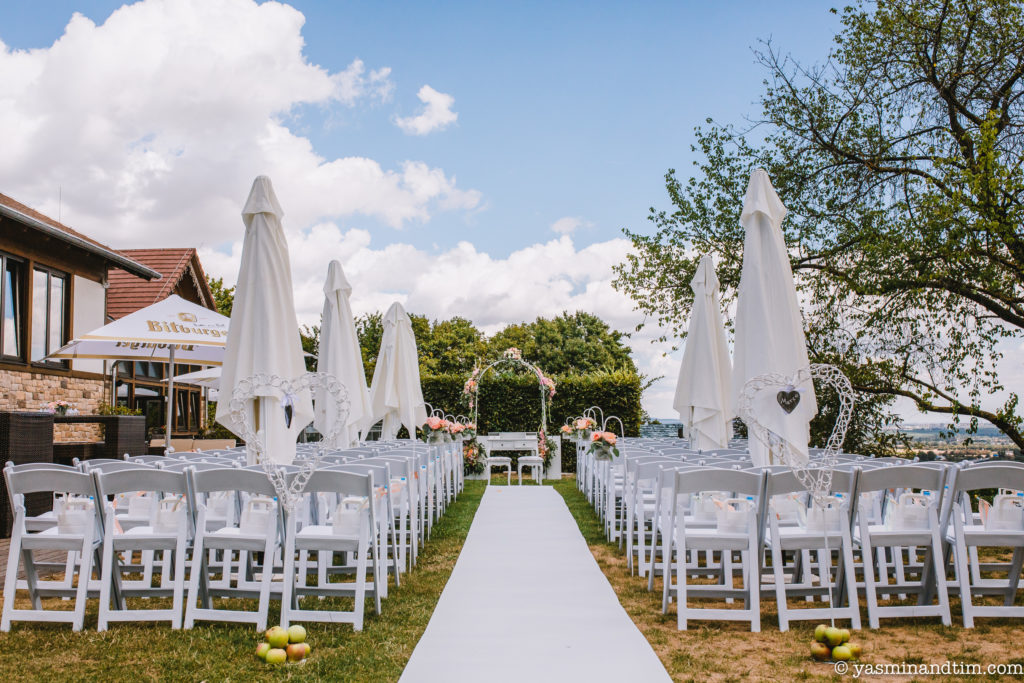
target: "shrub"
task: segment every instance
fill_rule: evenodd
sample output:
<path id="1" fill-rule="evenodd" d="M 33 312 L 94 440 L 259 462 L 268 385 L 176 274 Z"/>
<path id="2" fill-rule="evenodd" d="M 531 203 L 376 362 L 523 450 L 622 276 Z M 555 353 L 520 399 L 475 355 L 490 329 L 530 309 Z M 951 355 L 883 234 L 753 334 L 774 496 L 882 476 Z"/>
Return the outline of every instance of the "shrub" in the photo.
<path id="1" fill-rule="evenodd" d="M 558 392 L 548 403 L 548 431 L 552 436 L 566 420 L 580 415 L 591 406 L 599 406 L 606 416 L 614 415 L 622 419 L 626 436 L 638 436 L 641 417 L 641 380 L 635 373 L 619 370 L 555 377 Z M 478 429 L 482 433 L 509 431 L 532 431 L 539 428 L 541 419 L 541 396 L 536 378 L 532 375 L 505 373 L 488 373 L 480 383 Z M 434 408 L 456 415 L 473 417 L 462 391 L 466 377 L 460 374 L 422 375 L 421 382 L 425 401 Z M 608 424 L 610 431 L 620 432 L 617 421 Z"/>

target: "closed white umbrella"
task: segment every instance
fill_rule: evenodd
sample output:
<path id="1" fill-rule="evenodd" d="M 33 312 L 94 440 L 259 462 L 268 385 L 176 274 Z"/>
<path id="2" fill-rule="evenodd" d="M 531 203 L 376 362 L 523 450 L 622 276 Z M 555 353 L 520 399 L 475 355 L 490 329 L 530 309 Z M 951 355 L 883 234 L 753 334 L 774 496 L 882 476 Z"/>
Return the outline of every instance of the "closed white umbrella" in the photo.
<path id="1" fill-rule="evenodd" d="M 780 224 L 787 212 L 764 170 L 758 169 L 751 176 L 740 221 L 746 231 L 741 279 L 739 287 L 734 351 L 733 398 L 738 399 L 746 382 L 756 376 L 772 373 L 792 378 L 800 369 L 807 371 L 809 366 L 806 344 L 793 276 Z M 806 378 L 792 388 L 799 393 L 799 403 L 787 414 L 777 399 L 777 392 L 763 391 L 753 398 L 751 409 L 754 418 L 777 437 L 785 441 L 799 460 L 806 462 L 808 458 L 809 423 L 818 410 L 812 381 Z M 751 437 L 750 450 L 754 465 L 767 465 L 771 460 L 767 447 L 758 440 Z"/>
<path id="2" fill-rule="evenodd" d="M 687 423 L 691 446 L 700 450 L 709 450 L 727 447 L 731 431 L 730 421 L 733 416 L 731 393 L 732 368 L 720 308 L 719 284 L 711 257 L 706 255 L 701 260 L 691 284 L 694 300 L 673 406 L 679 412 L 681 420 Z"/>
<path id="3" fill-rule="evenodd" d="M 217 421 L 239 436 L 243 436 L 241 423 L 233 421 L 230 408 L 231 399 L 239 381 L 258 374 L 274 375 L 288 379 L 296 379 L 306 372 L 295 310 L 288 248 L 281 223 L 283 214 L 268 176 L 256 177 L 242 214 L 246 230 L 221 379 L 221 393 L 216 416 Z M 264 445 L 266 456 L 275 463 L 289 464 L 294 460 L 296 439 L 299 433 L 313 418 L 312 400 L 307 390 L 287 399 L 292 401 L 292 416 L 289 425 L 284 408 L 286 397 L 279 391 L 265 388 L 248 406 L 250 422 Z M 250 447 L 248 454 L 250 464 L 255 464 L 256 452 Z"/>
<path id="4" fill-rule="evenodd" d="M 409 432 L 410 439 L 415 439 L 415 430 L 426 422 L 427 415 L 421 389 L 416 342 L 410 319 L 401 304 L 396 302 L 388 310 L 383 319 L 383 330 L 381 346 L 370 389 L 371 411 L 370 417 L 364 424 L 367 429 L 383 418 L 382 438 L 389 439 L 395 438 L 400 426 L 404 424 Z"/>
<path id="5" fill-rule="evenodd" d="M 372 411 L 359 342 L 349 301 L 351 286 L 347 280 L 340 262 L 334 260 L 329 263 L 327 278 L 324 287 L 325 300 L 322 314 L 320 335 L 318 371 L 335 376 L 346 387 L 349 403 L 349 409 L 346 427 L 341 430 L 334 446 L 344 448 L 351 447 L 358 442 L 360 429 L 365 421 L 369 419 Z M 322 435 L 330 433 L 337 418 L 337 409 L 333 397 L 321 388 L 316 394 L 314 425 Z"/>

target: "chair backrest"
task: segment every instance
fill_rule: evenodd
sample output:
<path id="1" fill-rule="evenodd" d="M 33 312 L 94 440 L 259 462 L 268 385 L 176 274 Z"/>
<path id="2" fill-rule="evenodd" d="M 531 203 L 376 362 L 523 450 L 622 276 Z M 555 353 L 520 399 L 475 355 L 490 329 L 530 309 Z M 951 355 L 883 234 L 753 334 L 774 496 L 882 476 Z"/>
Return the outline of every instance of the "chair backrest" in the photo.
<path id="1" fill-rule="evenodd" d="M 164 461 L 168 458 L 162 455 L 137 455 L 139 456 L 126 455 L 123 459 L 127 462 L 135 463 L 154 464 Z"/>
<path id="2" fill-rule="evenodd" d="M 368 463 L 361 461 L 352 463 L 334 465 L 328 468 L 331 471 L 344 471 L 370 475 L 375 486 L 386 486 L 390 479 L 390 464 L 386 462 L 376 463 Z M 314 473 L 312 479 L 316 479 L 319 473 Z"/>
<path id="3" fill-rule="evenodd" d="M 766 473 L 752 470 L 738 470 L 704 467 L 704 468 L 681 470 L 676 473 L 676 493 L 694 493 L 704 491 L 726 491 L 745 496 L 760 496 L 763 489 Z"/>
<path id="4" fill-rule="evenodd" d="M 198 493 L 207 493 L 217 491 L 240 491 L 252 494 L 263 495 L 274 497 L 277 493 L 273 485 L 264 472 L 240 468 L 221 467 L 213 469 L 197 469 L 189 468 L 185 471 L 190 478 L 193 489 Z"/>
<path id="5" fill-rule="evenodd" d="M 311 477 L 305 487 L 304 493 L 333 492 L 341 495 L 366 496 L 372 499 L 373 495 L 373 481 L 371 473 L 364 473 L 339 470 L 332 468 L 317 471 L 316 476 Z M 293 475 L 288 475 L 287 479 L 290 483 Z"/>
<path id="6" fill-rule="evenodd" d="M 44 470 L 63 471 L 82 472 L 79 468 L 55 463 L 41 462 L 33 462 L 16 464 L 12 461 L 8 461 L 5 465 L 3 469 L 18 472 L 30 470 Z"/>
<path id="7" fill-rule="evenodd" d="M 5 468 L 4 472 L 9 494 L 12 500 L 15 496 L 41 492 L 58 492 L 78 495 L 95 496 L 95 485 L 91 476 L 71 468 L 64 470 L 56 470 L 49 468 L 18 470 L 11 468 Z"/>
<path id="8" fill-rule="evenodd" d="M 936 469 L 915 464 L 907 464 L 902 466 L 861 470 L 858 480 L 858 490 L 863 493 L 878 491 L 891 488 L 908 488 L 942 492 L 946 475 L 945 469 Z"/>
<path id="9" fill-rule="evenodd" d="M 93 472 L 98 497 L 103 498 L 121 493 L 140 491 L 153 491 L 183 495 L 187 493 L 187 486 L 185 474 L 181 472 L 175 472 L 153 468 L 110 471 L 97 470 Z"/>
<path id="10" fill-rule="evenodd" d="M 972 491 L 980 489 L 1006 488 L 1020 491 L 1024 491 L 1024 465 L 1006 462 L 978 464 L 956 471 L 953 489 L 957 492 Z"/>
<path id="11" fill-rule="evenodd" d="M 157 467 L 165 471 L 176 472 L 182 472 L 190 468 L 198 470 L 221 469 L 230 466 L 229 463 L 214 463 L 202 461 L 176 461 L 172 460 L 165 463 L 157 463 Z"/>
<path id="12" fill-rule="evenodd" d="M 773 471 L 763 467 L 767 474 L 765 487 L 766 495 L 770 496 L 805 491 L 806 487 L 794 471 L 787 467 L 783 470 Z M 858 474 L 855 470 L 837 470 L 833 469 L 829 493 L 838 493 L 848 498 L 854 495 Z"/>
<path id="13" fill-rule="evenodd" d="M 138 462 L 131 462 L 120 460 L 88 460 L 82 462 L 80 466 L 83 472 L 90 473 L 94 471 L 112 472 L 126 470 L 153 470 L 157 468 L 146 463 Z"/>

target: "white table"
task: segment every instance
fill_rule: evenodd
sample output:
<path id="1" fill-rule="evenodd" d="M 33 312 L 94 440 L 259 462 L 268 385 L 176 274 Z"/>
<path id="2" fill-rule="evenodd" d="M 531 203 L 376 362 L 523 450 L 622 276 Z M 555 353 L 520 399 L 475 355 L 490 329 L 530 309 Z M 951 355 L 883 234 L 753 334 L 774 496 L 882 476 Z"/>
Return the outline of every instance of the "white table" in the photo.
<path id="1" fill-rule="evenodd" d="M 524 466 L 531 466 L 539 483 L 543 481 L 543 460 L 540 456 L 536 432 L 507 432 L 478 437 L 487 449 L 488 457 L 487 473 L 490 480 L 490 469 L 492 465 L 508 467 L 508 483 L 511 483 L 511 458 L 499 456 L 493 459 L 490 454 L 497 451 L 530 451 L 533 455 L 519 458 L 517 475 L 519 484 L 522 485 L 522 471 Z"/>

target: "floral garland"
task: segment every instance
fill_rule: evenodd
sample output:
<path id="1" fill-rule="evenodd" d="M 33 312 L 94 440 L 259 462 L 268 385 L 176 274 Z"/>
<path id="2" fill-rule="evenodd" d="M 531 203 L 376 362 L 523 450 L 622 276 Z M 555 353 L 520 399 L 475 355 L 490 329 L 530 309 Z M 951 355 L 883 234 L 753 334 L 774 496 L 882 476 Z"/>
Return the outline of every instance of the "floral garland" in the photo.
<path id="1" fill-rule="evenodd" d="M 483 473 L 486 467 L 486 461 L 487 455 L 486 450 L 480 442 L 475 438 L 463 442 L 464 470 L 464 474 L 479 474 Z"/>
<path id="2" fill-rule="evenodd" d="M 556 394 L 556 384 L 552 378 L 545 376 L 541 370 L 522 358 L 522 351 L 516 347 L 510 347 L 503 352 L 501 358 L 491 363 L 485 367 L 475 366 L 470 376 L 464 384 L 463 393 L 467 398 L 469 408 L 473 413 L 475 419 L 478 414 L 478 401 L 479 383 L 483 374 L 497 365 L 505 363 L 515 363 L 526 367 L 536 375 L 541 394 L 541 424 L 537 432 L 538 444 L 538 453 L 544 460 L 545 469 L 549 466 L 557 445 L 553 439 L 548 438 L 546 431 L 547 427 L 547 401 L 553 399 Z"/>

